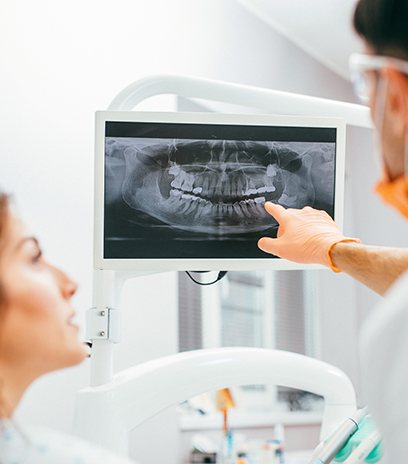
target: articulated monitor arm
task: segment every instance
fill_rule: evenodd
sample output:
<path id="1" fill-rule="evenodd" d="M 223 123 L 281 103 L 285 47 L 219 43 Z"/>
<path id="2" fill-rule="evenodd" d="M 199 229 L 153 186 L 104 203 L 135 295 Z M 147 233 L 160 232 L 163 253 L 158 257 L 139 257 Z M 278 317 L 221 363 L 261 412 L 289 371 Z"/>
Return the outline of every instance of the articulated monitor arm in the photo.
<path id="1" fill-rule="evenodd" d="M 134 82 L 121 91 L 110 103 L 108 110 L 129 111 L 142 101 L 153 96 L 171 94 L 187 98 L 195 98 L 232 104 L 259 109 L 270 114 L 344 118 L 346 124 L 369 128 L 373 128 L 368 107 L 361 105 L 340 101 L 287 92 L 252 86 L 188 76 L 170 75 L 158 75 L 147 77 Z"/>

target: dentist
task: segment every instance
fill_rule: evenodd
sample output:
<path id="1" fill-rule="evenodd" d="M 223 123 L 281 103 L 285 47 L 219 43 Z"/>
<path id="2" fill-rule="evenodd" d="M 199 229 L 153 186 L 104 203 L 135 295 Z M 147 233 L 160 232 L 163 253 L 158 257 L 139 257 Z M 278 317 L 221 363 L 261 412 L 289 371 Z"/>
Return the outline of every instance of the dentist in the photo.
<path id="1" fill-rule="evenodd" d="M 404 0 L 360 0 L 354 13 L 354 27 L 364 42 L 366 54 L 352 55 L 350 62 L 353 79 L 358 95 L 368 102 L 376 130 L 383 169 L 382 176 L 376 187 L 376 192 L 391 206 L 395 208 L 408 220 L 408 2 Z M 380 294 L 384 294 L 402 273 L 408 269 L 408 249 L 403 249 L 369 246 L 362 244 L 360 240 L 343 236 L 331 218 L 324 212 L 307 207 L 301 210 L 285 209 L 279 205 L 267 203 L 265 208 L 280 224 L 277 239 L 264 237 L 259 240 L 258 245 L 261 250 L 296 262 L 324 264 L 336 272 L 343 271 L 361 282 Z"/>
<path id="2" fill-rule="evenodd" d="M 384 439 L 386 463 L 406 462 L 408 450 L 408 271 L 408 250 L 366 246 L 357 239 L 343 236 L 330 216 L 323 212 L 307 207 L 301 210 L 285 209 L 278 205 L 267 203 L 264 208 L 279 222 L 278 238 L 274 239 L 265 237 L 259 240 L 258 245 L 263 251 L 297 262 L 323 264 L 338 272 L 343 271 L 386 297 L 383 301 L 371 314 L 362 331 L 360 359 L 364 399 L 376 420 Z M 350 64 L 357 93 L 368 102 L 377 135 L 378 150 L 381 156 L 382 174 L 376 186 L 376 193 L 387 203 L 408 219 L 408 0 L 359 0 L 354 13 L 354 27 L 364 42 L 365 53 L 352 55 Z"/>

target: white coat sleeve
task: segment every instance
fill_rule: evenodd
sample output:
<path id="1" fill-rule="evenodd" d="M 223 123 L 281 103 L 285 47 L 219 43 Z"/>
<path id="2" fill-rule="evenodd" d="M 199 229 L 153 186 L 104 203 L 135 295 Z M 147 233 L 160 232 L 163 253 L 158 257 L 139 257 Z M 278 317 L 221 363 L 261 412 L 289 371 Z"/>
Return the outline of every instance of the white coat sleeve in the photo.
<path id="1" fill-rule="evenodd" d="M 362 329 L 360 346 L 361 376 L 363 399 L 373 416 L 383 436 L 385 452 L 383 462 L 389 464 L 400 464 L 407 461 L 408 457 L 408 273 L 406 273 L 397 282 L 386 295 L 382 303 L 376 307 L 366 322 Z"/>

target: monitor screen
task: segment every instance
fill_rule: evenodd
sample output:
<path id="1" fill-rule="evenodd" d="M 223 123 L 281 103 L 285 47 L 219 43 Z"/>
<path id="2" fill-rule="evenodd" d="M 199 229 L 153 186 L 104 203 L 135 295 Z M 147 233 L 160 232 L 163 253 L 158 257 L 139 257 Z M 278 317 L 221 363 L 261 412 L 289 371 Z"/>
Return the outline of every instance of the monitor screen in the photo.
<path id="1" fill-rule="evenodd" d="M 104 113 L 102 126 L 103 138 L 99 145 L 103 150 L 102 259 L 162 262 L 178 260 L 191 260 L 192 270 L 194 260 L 245 260 L 275 260 L 257 248 L 257 240 L 264 236 L 276 237 L 278 228 L 277 221 L 265 211 L 264 204 L 268 201 L 280 204 L 286 208 L 301 208 L 308 206 L 324 210 L 334 218 L 336 213 L 336 179 L 339 127 L 335 124 L 320 124 L 288 118 L 283 123 L 274 117 L 266 124 L 267 117 L 245 116 L 246 124 L 239 123 L 231 116 L 213 115 L 213 122 L 207 114 L 204 122 L 197 122 L 198 115 L 177 115 L 178 120 L 163 120 L 163 115 L 144 120 L 131 112 L 133 121 L 127 117 L 116 120 Z"/>

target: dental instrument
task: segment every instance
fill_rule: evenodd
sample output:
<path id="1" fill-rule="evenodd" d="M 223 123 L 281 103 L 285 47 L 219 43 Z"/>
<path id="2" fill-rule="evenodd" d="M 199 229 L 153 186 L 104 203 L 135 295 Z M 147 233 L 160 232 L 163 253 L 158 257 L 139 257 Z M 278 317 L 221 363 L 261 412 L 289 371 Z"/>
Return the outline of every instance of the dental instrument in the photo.
<path id="1" fill-rule="evenodd" d="M 365 440 L 363 440 L 351 454 L 350 457 L 342 464 L 362 464 L 374 449 L 376 447 L 381 443 L 381 434 L 376 430 L 370 434 Z"/>
<path id="2" fill-rule="evenodd" d="M 335 431 L 330 437 L 317 447 L 315 452 L 310 460 L 310 464 L 325 464 L 330 463 L 351 436 L 358 430 L 360 421 L 366 416 L 367 412 L 366 408 L 358 410 L 354 415 L 349 416 Z"/>
<path id="3" fill-rule="evenodd" d="M 222 446 L 221 446 L 219 459 L 216 460 L 220 463 L 229 464 L 235 462 L 234 455 L 234 447 L 233 432 L 230 426 L 228 419 L 229 413 L 229 409 L 234 408 L 236 405 L 231 392 L 229 388 L 224 388 L 216 391 L 216 406 L 217 410 L 223 414 L 223 435 Z"/>
<path id="4" fill-rule="evenodd" d="M 380 443 L 382 438 L 380 433 L 376 430 L 377 431 L 372 432 L 369 436 L 358 445 L 347 460 L 342 464 L 359 464 L 363 463 L 370 454 Z"/>
<path id="5" fill-rule="evenodd" d="M 354 450 L 359 447 L 361 443 L 365 442 L 368 437 L 377 431 L 377 426 L 370 414 L 368 414 L 360 421 L 358 429 L 350 438 L 336 455 L 333 462 L 342 463 L 347 462 Z M 366 463 L 374 464 L 381 460 L 383 453 L 383 447 L 381 442 L 378 446 L 374 447 L 366 459 Z"/>
<path id="6" fill-rule="evenodd" d="M 229 388 L 224 388 L 216 391 L 216 407 L 218 411 L 222 412 L 223 416 L 223 430 L 226 435 L 230 429 L 229 425 L 228 418 L 229 409 L 234 408 L 236 405 L 231 392 Z"/>

